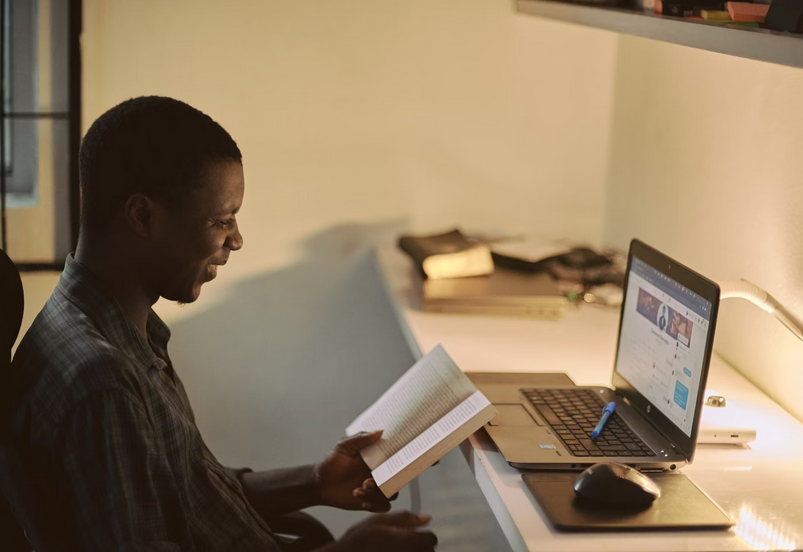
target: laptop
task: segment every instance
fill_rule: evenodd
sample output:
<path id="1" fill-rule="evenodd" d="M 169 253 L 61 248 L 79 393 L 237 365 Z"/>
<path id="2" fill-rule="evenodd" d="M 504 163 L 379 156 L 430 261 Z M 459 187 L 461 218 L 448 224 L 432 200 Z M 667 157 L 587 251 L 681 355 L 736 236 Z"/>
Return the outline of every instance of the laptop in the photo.
<path id="1" fill-rule="evenodd" d="M 719 302 L 719 288 L 717 284 L 638 240 L 632 240 L 628 257 L 612 384 L 610 388 L 576 386 L 563 374 L 529 374 L 534 386 L 505 374 L 506 380 L 494 381 L 494 377 L 475 382 L 500 412 L 485 428 L 505 459 L 514 467 L 525 469 L 584 469 L 599 462 L 616 461 L 631 465 L 642 471 L 672 471 L 692 462 L 695 451 L 713 342 Z M 592 439 L 590 435 L 600 419 L 603 406 L 615 402 L 615 409 L 598 438 Z M 547 383 L 539 387 L 537 381 Z"/>

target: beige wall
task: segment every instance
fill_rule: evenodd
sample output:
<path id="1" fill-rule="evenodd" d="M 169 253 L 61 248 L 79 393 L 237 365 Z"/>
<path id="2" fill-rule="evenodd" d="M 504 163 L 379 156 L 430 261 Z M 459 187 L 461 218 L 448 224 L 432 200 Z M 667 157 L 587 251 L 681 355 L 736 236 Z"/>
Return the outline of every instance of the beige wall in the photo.
<path id="1" fill-rule="evenodd" d="M 606 239 L 623 246 L 636 235 L 716 280 L 746 278 L 770 292 L 798 315 L 803 315 L 803 183 L 801 179 L 801 147 L 803 143 L 803 71 L 631 37 L 622 37 L 619 45 L 605 232 Z M 799 394 L 803 386 L 803 344 L 767 314 L 739 299 L 723 302 L 715 346 L 720 353 L 799 418 L 803 419 L 803 403 Z"/>
<path id="2" fill-rule="evenodd" d="M 617 36 L 610 33 L 549 22 L 517 14 L 511 0 L 235 0 L 84 0 L 83 83 L 85 128 L 106 109 L 129 97 L 148 94 L 173 95 L 208 113 L 228 129 L 243 150 L 247 196 L 239 218 L 246 245 L 204 290 L 198 303 L 181 308 L 161 303 L 156 308 L 172 327 L 171 355 L 191 396 L 198 422 L 210 447 L 231 465 L 276 466 L 320 458 L 342 433 L 344 427 L 413 362 L 409 350 L 365 257 L 353 254 L 366 244 L 392 240 L 400 230 L 434 232 L 458 224 L 471 231 L 530 232 L 596 240 L 601 233 Z M 322 511 L 321 516 L 337 533 L 353 521 L 353 516 Z M 439 521 L 459 513 L 451 499 L 444 512 L 431 512 Z M 458 534 L 482 524 L 463 516 Z M 466 469 L 457 489 L 475 489 Z M 473 549 L 497 549 L 476 535 Z M 435 502 L 428 483 L 425 501 L 429 512 Z M 435 529 L 448 549 L 449 533 Z"/>
<path id="3" fill-rule="evenodd" d="M 171 95 L 208 113 L 230 131 L 243 151 L 246 174 L 246 202 L 240 219 L 246 245 L 230 272 L 246 269 L 251 272 L 291 261 L 298 241 L 337 224 L 395 221 L 395 226 L 429 233 L 459 224 L 468 229 L 511 232 L 526 231 L 592 239 L 601 233 L 616 35 L 516 14 L 513 2 L 478 0 L 340 0 L 241 0 L 233 1 L 89 0 L 84 2 L 84 128 L 110 106 L 130 97 L 145 94 Z"/>
<path id="4" fill-rule="evenodd" d="M 209 113 L 231 132 L 245 153 L 247 198 L 240 220 L 247 244 L 196 304 L 182 309 L 160 304 L 159 310 L 172 324 L 195 316 L 197 343 L 215 334 L 216 310 L 245 277 L 273 271 L 298 302 L 311 301 L 298 288 L 311 283 L 282 270 L 313 250 L 322 255 L 326 234 L 334 234 L 333 245 L 347 249 L 350 243 L 365 243 L 367 232 L 388 240 L 400 229 L 431 231 L 457 224 L 474 229 L 600 238 L 623 246 L 636 235 L 717 280 L 746 277 L 784 301 L 794 312 L 802 313 L 803 232 L 797 220 L 803 209 L 799 150 L 803 135 L 803 71 L 522 16 L 508 2 L 471 0 L 350 1 L 172 1 L 84 0 L 84 128 L 104 110 L 129 97 L 144 94 L 174 95 Z M 736 302 L 723 305 L 716 344 L 718 351 L 801 419 L 797 390 L 803 389 L 803 347 L 784 328 L 756 308 Z M 282 334 L 293 340 L 306 326 L 301 320 Z M 32 296 L 28 311 L 39 309 L 46 293 Z M 51 287 L 56 280 L 43 278 L 37 287 Z"/>
<path id="5" fill-rule="evenodd" d="M 770 291 L 798 313 L 803 312 L 800 294 L 803 236 L 797 223 L 803 197 L 798 181 L 803 127 L 803 71 L 552 22 L 515 13 L 512 3 L 474 0 L 413 1 L 239 1 L 235 2 L 86 0 L 83 44 L 85 129 L 102 111 L 126 98 L 146 93 L 180 97 L 212 115 L 234 135 L 245 155 L 247 193 L 241 223 L 247 244 L 220 280 L 208 285 L 207 300 L 181 311 L 162 304 L 160 312 L 178 318 L 208 307 L 236 278 L 291 264 L 301 256 L 300 245 L 338 225 L 351 224 L 334 243 L 365 240 L 360 234 L 378 229 L 385 240 L 402 228 L 429 232 L 458 223 L 469 229 L 540 233 L 593 239 L 601 237 L 623 246 L 636 235 L 717 279 L 748 278 Z M 717 350 L 799 417 L 803 415 L 795 390 L 803 388 L 800 344 L 769 316 L 738 302 L 723 305 Z"/>
<path id="6" fill-rule="evenodd" d="M 243 277 L 288 266 L 310 251 L 392 239 L 399 230 L 434 232 L 460 223 L 466 229 L 506 232 L 534 232 L 590 239 L 600 237 L 616 42 L 615 34 L 554 23 L 516 14 L 512 3 L 475 0 L 414 1 L 239 0 L 235 1 L 85 0 L 82 42 L 84 130 L 105 110 L 130 97 L 149 94 L 172 95 L 206 111 L 232 133 L 244 153 L 248 193 L 239 221 L 247 243 L 217 280 L 205 286 L 204 300 L 186 309 L 160 303 L 158 311 L 170 321 L 194 315 L 226 297 L 226 290 Z M 53 210 L 52 192 L 43 188 L 38 208 L 9 212 L 12 227 L 26 229 L 12 235 L 12 249 L 27 260 L 53 254 L 53 221 L 44 225 L 39 214 Z M 56 283 L 54 278 L 26 277 L 26 328 Z M 42 162 L 42 182 L 52 171 L 50 163 Z"/>

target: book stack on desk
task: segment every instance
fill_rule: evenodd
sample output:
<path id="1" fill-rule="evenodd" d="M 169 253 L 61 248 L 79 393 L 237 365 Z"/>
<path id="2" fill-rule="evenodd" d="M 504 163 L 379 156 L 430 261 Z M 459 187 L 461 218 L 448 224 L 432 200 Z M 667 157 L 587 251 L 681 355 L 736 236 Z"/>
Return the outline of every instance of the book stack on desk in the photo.
<path id="1" fill-rule="evenodd" d="M 767 3 L 749 2 L 728 2 L 716 0 L 656 0 L 654 4 L 654 12 L 657 14 L 694 19 L 699 19 L 714 23 L 758 28 L 765 20 L 770 7 Z"/>
<path id="2" fill-rule="evenodd" d="M 424 277 L 429 279 L 456 278 L 491 274 L 494 269 L 490 248 L 484 243 L 467 239 L 458 229 L 446 233 L 427 236 L 415 236 L 405 235 L 401 236 L 398 243 L 399 247 L 411 257 Z"/>
<path id="3" fill-rule="evenodd" d="M 532 274 L 494 265 L 488 245 L 471 242 L 458 230 L 432 236 L 401 236 L 398 246 L 411 257 L 422 274 L 426 278 L 422 283 L 422 310 L 426 312 L 493 315 L 555 320 L 563 315 L 567 301 L 554 280 L 547 274 Z"/>
<path id="4" fill-rule="evenodd" d="M 665 15 L 676 17 L 699 17 L 702 10 L 713 11 L 721 11 L 725 10 L 725 1 L 721 0 L 655 0 L 654 5 L 654 14 Z"/>
<path id="5" fill-rule="evenodd" d="M 492 275 L 481 277 L 459 278 L 444 280 L 428 280 L 423 283 L 422 308 L 425 312 L 435 312 L 469 314 L 478 314 L 519 317 L 553 320 L 559 319 L 565 311 L 567 300 L 560 292 L 556 283 L 548 274 L 528 274 L 505 268 L 497 267 Z"/>

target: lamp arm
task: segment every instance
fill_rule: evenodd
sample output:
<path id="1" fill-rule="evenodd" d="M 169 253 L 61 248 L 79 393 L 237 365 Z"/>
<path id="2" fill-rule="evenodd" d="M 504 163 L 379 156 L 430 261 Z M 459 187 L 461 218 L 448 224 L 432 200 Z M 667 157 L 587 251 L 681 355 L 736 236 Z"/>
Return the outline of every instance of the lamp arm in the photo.
<path id="1" fill-rule="evenodd" d="M 735 298 L 739 298 L 747 300 L 754 304 L 763 310 L 774 315 L 782 324 L 801 340 L 803 340 L 803 323 L 768 293 L 745 279 L 737 281 L 726 281 L 720 283 L 720 300 Z"/>

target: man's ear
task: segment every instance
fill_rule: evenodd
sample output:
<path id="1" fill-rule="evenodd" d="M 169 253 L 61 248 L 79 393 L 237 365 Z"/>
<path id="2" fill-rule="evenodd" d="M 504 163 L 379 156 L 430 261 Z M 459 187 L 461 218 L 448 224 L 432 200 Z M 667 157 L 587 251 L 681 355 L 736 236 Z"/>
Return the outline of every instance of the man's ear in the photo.
<path id="1" fill-rule="evenodd" d="M 157 206 L 152 199 L 142 194 L 137 193 L 132 195 L 126 200 L 123 210 L 123 215 L 126 226 L 137 236 L 144 239 L 151 237 L 155 229 L 157 211 Z"/>

